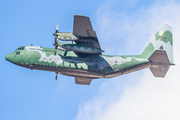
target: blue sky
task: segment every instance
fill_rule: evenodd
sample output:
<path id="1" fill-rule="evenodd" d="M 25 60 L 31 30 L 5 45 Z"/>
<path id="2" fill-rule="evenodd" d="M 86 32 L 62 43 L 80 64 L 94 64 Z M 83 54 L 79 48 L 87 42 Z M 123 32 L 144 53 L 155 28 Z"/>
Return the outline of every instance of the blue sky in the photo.
<path id="1" fill-rule="evenodd" d="M 118 103 L 124 99 L 128 101 L 133 98 L 133 94 L 138 95 L 137 87 L 141 88 L 141 81 L 144 85 L 152 83 L 156 84 L 157 79 L 152 76 L 149 70 L 141 71 L 109 79 L 101 79 L 92 81 L 91 86 L 84 86 L 75 84 L 74 78 L 66 76 L 60 75 L 59 74 L 57 82 L 55 79 L 55 73 L 35 70 L 31 70 L 14 65 L 5 60 L 5 55 L 12 52 L 20 46 L 32 44 L 36 46 L 53 47 L 54 38 L 53 33 L 55 31 L 56 23 L 59 23 L 59 31 L 66 32 L 71 32 L 73 25 L 73 15 L 78 14 L 85 15 L 90 17 L 93 26 L 99 38 L 100 44 L 103 50 L 105 50 L 105 54 L 140 54 L 150 40 L 150 36 L 146 36 L 144 35 L 155 33 L 157 28 L 161 25 L 167 23 L 171 24 L 175 28 L 175 32 L 179 30 L 176 26 L 179 24 L 177 16 L 179 15 L 179 3 L 175 1 L 166 2 L 168 1 L 132 0 L 128 1 L 110 0 L 94 1 L 96 0 L 86 1 L 77 0 L 75 1 L 68 0 L 64 1 L 54 0 L 49 1 L 47 0 L 32 1 L 16 0 L 2 0 L 0 6 L 0 13 L 1 17 L 0 28 L 0 37 L 1 41 L 0 48 L 2 49 L 0 53 L 1 66 L 0 71 L 1 76 L 0 83 L 0 120 L 10 120 L 14 119 L 21 120 L 47 120 L 51 119 L 56 120 L 62 119 L 73 120 L 105 118 L 105 114 L 111 116 L 110 113 L 119 110 L 114 108 Z M 163 13 L 163 9 L 169 15 L 174 15 L 166 20 L 167 16 Z M 148 76 L 153 79 L 151 83 L 149 79 L 144 79 L 144 76 Z M 175 80 L 170 88 L 176 88 L 173 85 L 177 84 Z M 146 91 L 152 91 L 151 87 L 147 87 Z M 142 104 L 133 102 L 141 107 Z M 172 10 L 171 14 L 165 10 Z M 172 108 L 175 113 L 179 111 Z M 125 102 L 125 105 L 133 103 Z M 128 92 L 134 90 L 136 93 Z M 157 96 L 164 93 L 159 92 Z M 160 16 L 155 14 L 160 12 Z M 160 110 L 159 105 L 156 110 Z M 144 36 L 137 39 L 138 36 Z M 178 92 L 175 96 L 180 95 Z M 129 95 L 129 99 L 125 97 Z M 167 89 L 166 86 L 162 89 Z M 145 118 L 149 115 L 148 113 Z M 174 37 L 179 38 L 179 36 Z M 135 41 L 140 41 L 139 43 Z M 161 98 L 156 99 L 161 100 Z M 129 107 L 128 105 L 124 107 Z"/>

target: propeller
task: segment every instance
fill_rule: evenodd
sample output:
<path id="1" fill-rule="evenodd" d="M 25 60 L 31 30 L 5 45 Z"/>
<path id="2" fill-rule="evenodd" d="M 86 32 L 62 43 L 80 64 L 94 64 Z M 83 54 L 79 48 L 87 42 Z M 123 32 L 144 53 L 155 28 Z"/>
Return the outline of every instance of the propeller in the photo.
<path id="1" fill-rule="evenodd" d="M 55 48 L 54 54 L 55 56 L 57 51 L 58 45 L 58 35 L 55 33 L 58 33 L 58 24 L 57 22 L 56 30 L 54 34 L 53 35 L 55 36 L 55 40 L 54 44 Z"/>
<path id="2" fill-rule="evenodd" d="M 55 46 L 54 56 L 55 54 L 56 56 L 58 45 L 58 34 L 57 36 L 58 30 L 58 22 L 57 24 L 55 33 L 52 34 L 55 36 L 55 41 L 53 45 Z M 58 72 L 54 72 L 56 73 L 55 80 L 57 80 L 58 74 Z"/>

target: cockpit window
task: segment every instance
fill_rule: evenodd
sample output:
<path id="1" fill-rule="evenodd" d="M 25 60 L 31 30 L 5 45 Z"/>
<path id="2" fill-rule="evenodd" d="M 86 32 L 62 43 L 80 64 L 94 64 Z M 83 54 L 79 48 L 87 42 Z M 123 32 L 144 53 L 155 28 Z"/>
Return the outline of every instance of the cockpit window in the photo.
<path id="1" fill-rule="evenodd" d="M 24 50 L 24 46 L 17 48 L 17 50 Z"/>
<path id="2" fill-rule="evenodd" d="M 18 51 L 17 50 L 16 55 L 20 55 L 20 51 Z"/>

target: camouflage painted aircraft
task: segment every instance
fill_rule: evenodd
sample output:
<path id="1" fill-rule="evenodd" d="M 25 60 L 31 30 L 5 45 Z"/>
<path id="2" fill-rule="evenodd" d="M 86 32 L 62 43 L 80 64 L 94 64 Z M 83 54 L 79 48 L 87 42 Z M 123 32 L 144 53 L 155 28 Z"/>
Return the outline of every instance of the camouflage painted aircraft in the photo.
<path id="1" fill-rule="evenodd" d="M 22 46 L 18 48 L 12 53 L 5 56 L 6 60 L 7 60 L 17 65 L 27 68 L 40 70 L 51 71 L 56 73 L 56 80 L 58 73 L 69 76 L 75 77 L 75 83 L 78 84 L 89 85 L 93 79 L 104 78 L 110 78 L 125 74 L 139 70 L 149 68 L 155 77 L 165 77 L 168 70 L 171 65 L 174 65 L 173 60 L 173 45 L 172 30 L 169 25 L 163 25 L 156 33 L 152 40 L 145 49 L 140 55 L 102 55 L 103 50 L 101 48 L 96 34 L 92 27 L 89 17 L 79 15 L 75 15 L 74 18 L 73 33 L 62 32 L 58 32 L 58 23 L 57 25 L 55 33 L 52 34 L 55 36 L 55 44 L 54 42 L 55 49 L 38 46 Z M 72 43 L 58 43 L 58 40 L 65 41 L 72 41 Z"/>

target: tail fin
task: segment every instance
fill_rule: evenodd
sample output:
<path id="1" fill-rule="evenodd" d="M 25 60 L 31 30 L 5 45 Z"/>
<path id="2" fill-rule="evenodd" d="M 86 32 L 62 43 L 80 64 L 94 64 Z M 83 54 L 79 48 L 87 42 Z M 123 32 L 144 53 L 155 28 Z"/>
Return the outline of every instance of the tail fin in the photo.
<path id="1" fill-rule="evenodd" d="M 152 40 L 148 45 L 140 56 L 143 58 L 149 59 L 150 63 L 151 61 L 151 65 L 150 69 L 154 76 L 157 77 L 164 77 L 166 74 L 170 66 L 170 65 L 174 65 L 173 62 L 173 45 L 172 30 L 170 26 L 168 25 L 163 25 L 156 33 Z"/>

